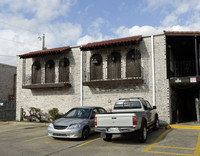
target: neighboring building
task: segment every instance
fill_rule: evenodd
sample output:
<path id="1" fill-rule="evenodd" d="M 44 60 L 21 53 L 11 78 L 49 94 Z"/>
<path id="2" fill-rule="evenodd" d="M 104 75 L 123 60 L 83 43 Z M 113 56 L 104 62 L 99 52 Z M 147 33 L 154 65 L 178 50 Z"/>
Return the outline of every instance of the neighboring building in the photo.
<path id="1" fill-rule="evenodd" d="M 15 117 L 16 107 L 16 68 L 17 67 L 4 64 L 0 64 L 0 120 L 14 120 L 16 116 Z"/>
<path id="2" fill-rule="evenodd" d="M 194 99 L 199 97 L 199 50 L 199 38 L 200 32 L 166 32 L 162 34 L 149 36 L 136 36 L 99 42 L 89 43 L 82 46 L 57 48 L 23 54 L 18 56 L 17 81 L 17 120 L 20 120 L 19 109 L 23 107 L 25 111 L 30 107 L 37 107 L 46 112 L 51 108 L 56 107 L 63 113 L 69 110 L 71 107 L 80 106 L 98 105 L 110 109 L 118 98 L 129 97 L 142 97 L 148 100 L 152 105 L 156 105 L 159 114 L 160 122 L 167 123 L 189 121 L 196 120 Z"/>
<path id="3" fill-rule="evenodd" d="M 16 68 L 17 67 L 8 65 L 4 64 L 1 64 L 0 62 L 0 99 L 5 100 L 14 100 L 16 96 Z"/>

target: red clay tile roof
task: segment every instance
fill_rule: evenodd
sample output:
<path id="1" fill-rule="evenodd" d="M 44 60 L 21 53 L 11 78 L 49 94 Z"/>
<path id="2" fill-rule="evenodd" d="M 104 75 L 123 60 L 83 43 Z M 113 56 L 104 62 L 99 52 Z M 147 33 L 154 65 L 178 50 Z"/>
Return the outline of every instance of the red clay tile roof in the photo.
<path id="1" fill-rule="evenodd" d="M 31 52 L 24 54 L 18 56 L 21 58 L 29 58 L 41 56 L 48 55 L 56 54 L 61 53 L 67 51 L 71 49 L 68 45 L 67 47 L 62 47 L 50 49 L 43 50 L 39 51 Z"/>
<path id="2" fill-rule="evenodd" d="M 142 36 L 132 36 L 134 37 L 130 37 L 117 39 L 110 40 L 97 42 L 89 43 L 81 47 L 80 49 L 83 51 L 98 49 L 108 47 L 112 47 L 118 45 L 116 46 L 135 44 L 139 43 L 142 39 Z"/>
<path id="3" fill-rule="evenodd" d="M 200 35 L 200 31 L 165 31 L 163 32 L 167 35 L 196 35 L 194 34 L 199 35 Z"/>

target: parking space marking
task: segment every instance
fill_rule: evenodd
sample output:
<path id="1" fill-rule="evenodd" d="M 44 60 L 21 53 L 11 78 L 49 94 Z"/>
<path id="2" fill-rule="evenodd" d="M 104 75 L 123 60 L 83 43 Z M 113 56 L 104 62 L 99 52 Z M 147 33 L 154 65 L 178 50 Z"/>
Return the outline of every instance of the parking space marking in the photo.
<path id="1" fill-rule="evenodd" d="M 186 156 L 192 156 L 194 155 L 186 154 L 178 153 L 166 152 L 152 151 L 147 151 L 150 153 L 164 154 L 173 155 L 177 155 L 181 156 L 179 155 Z M 198 156 L 199 156 L 199 155 L 198 154 Z"/>
<path id="2" fill-rule="evenodd" d="M 200 131 L 199 133 L 196 147 L 194 154 L 194 156 L 199 156 L 200 154 Z"/>
<path id="3" fill-rule="evenodd" d="M 200 150 L 200 136 L 199 136 L 197 144 L 197 147 L 195 148 L 191 148 L 179 147 L 163 146 L 159 146 L 155 145 L 158 141 L 164 137 L 167 133 L 171 131 L 171 129 L 169 129 L 167 130 L 160 135 L 155 141 L 142 151 L 143 152 L 155 153 L 160 154 L 176 155 L 189 156 L 199 156 L 200 152 L 199 154 Z M 175 153 L 169 152 L 153 151 L 151 150 L 153 147 L 164 148 L 180 149 L 191 150 L 195 150 L 195 153 L 197 154 L 191 155 L 191 154 Z"/>
<path id="4" fill-rule="evenodd" d="M 80 147 L 90 143 L 96 141 L 100 139 L 100 137 L 95 139 L 94 139 L 83 143 L 76 146 L 76 147 Z"/>
<path id="5" fill-rule="evenodd" d="M 171 129 L 167 129 L 169 130 L 164 131 L 156 140 L 145 149 L 141 152 L 149 152 L 149 150 L 153 147 L 154 147 L 155 144 L 162 138 L 170 131 L 171 131 Z"/>
<path id="6" fill-rule="evenodd" d="M 169 128 L 168 130 L 167 130 L 160 135 L 155 141 L 142 151 L 143 152 L 147 152 L 161 154 L 177 155 L 190 156 L 200 156 L 200 131 L 198 135 L 197 145 L 196 143 L 196 148 L 192 148 L 180 147 L 164 146 L 159 146 L 155 145 L 158 141 L 166 135 L 170 130 Z M 161 148 L 181 149 L 186 150 L 194 150 L 194 154 L 190 155 L 192 154 L 175 153 L 168 152 L 154 151 L 150 150 L 154 147 Z M 178 126 L 178 130 L 180 128 L 182 129 L 198 129 L 198 126 L 196 126 L 196 128 L 193 127 L 195 126 L 190 127 L 192 126 Z M 174 129 L 177 126 L 173 126 Z"/>
<path id="7" fill-rule="evenodd" d="M 192 150 L 195 150 L 197 148 L 190 148 L 180 147 L 166 146 L 158 146 L 154 145 L 153 147 L 164 148 L 178 149 Z"/>
<path id="8" fill-rule="evenodd" d="M 0 125 L 7 125 L 9 123 L 7 122 L 0 122 Z"/>
<path id="9" fill-rule="evenodd" d="M 47 135 L 39 137 L 32 138 L 34 139 L 24 140 L 24 142 L 30 142 L 35 140 L 45 138 L 49 136 Z"/>

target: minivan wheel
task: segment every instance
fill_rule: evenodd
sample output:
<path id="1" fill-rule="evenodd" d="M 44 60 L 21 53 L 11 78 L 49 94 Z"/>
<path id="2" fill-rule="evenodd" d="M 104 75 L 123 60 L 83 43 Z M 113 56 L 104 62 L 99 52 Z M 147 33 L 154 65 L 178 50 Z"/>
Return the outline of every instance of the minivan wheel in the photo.
<path id="1" fill-rule="evenodd" d="M 140 130 L 139 133 L 139 141 L 143 143 L 146 141 L 147 137 L 147 129 L 146 124 L 143 124 L 143 125 Z"/>
<path id="2" fill-rule="evenodd" d="M 112 134 L 105 134 L 105 137 L 102 139 L 105 141 L 111 141 L 112 139 Z"/>
<path id="3" fill-rule="evenodd" d="M 89 132 L 88 128 L 84 128 L 82 132 L 82 138 L 83 140 L 87 140 L 89 136 Z"/>

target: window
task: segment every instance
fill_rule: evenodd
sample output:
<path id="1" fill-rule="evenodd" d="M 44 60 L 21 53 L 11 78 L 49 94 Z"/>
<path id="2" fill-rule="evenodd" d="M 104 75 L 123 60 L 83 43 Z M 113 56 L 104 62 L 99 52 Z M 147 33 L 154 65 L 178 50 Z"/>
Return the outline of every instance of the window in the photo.
<path id="1" fill-rule="evenodd" d="M 69 82 L 69 60 L 66 58 L 64 58 L 60 60 L 59 65 L 59 82 Z"/>
<path id="2" fill-rule="evenodd" d="M 53 60 L 51 60 L 47 61 L 47 63 L 45 65 L 45 83 L 54 83 L 55 79 L 55 65 Z"/>
<path id="3" fill-rule="evenodd" d="M 126 77 L 141 77 L 141 56 L 140 51 L 136 49 L 134 49 L 130 50 L 127 54 L 126 59 Z"/>
<path id="4" fill-rule="evenodd" d="M 106 113 L 106 112 L 107 111 L 102 108 L 98 108 L 98 112 L 101 114 Z"/>
<path id="5" fill-rule="evenodd" d="M 91 80 L 95 80 L 102 79 L 103 78 L 103 74 L 102 61 L 102 56 L 99 54 L 96 54 L 92 55 L 92 56 L 90 60 L 90 78 Z"/>
<path id="6" fill-rule="evenodd" d="M 139 101 L 125 101 L 123 102 L 119 102 L 115 103 L 114 109 L 140 109 L 141 107 L 141 105 Z"/>
<path id="7" fill-rule="evenodd" d="M 121 56 L 119 52 L 112 52 L 108 57 L 108 79 L 112 79 L 121 78 Z"/>
<path id="8" fill-rule="evenodd" d="M 145 110 L 148 110 L 148 106 L 146 102 L 144 101 L 142 101 L 142 103 L 144 107 Z"/>
<path id="9" fill-rule="evenodd" d="M 39 61 L 35 61 L 32 65 L 32 84 L 37 84 L 41 83 L 41 65 Z"/>

